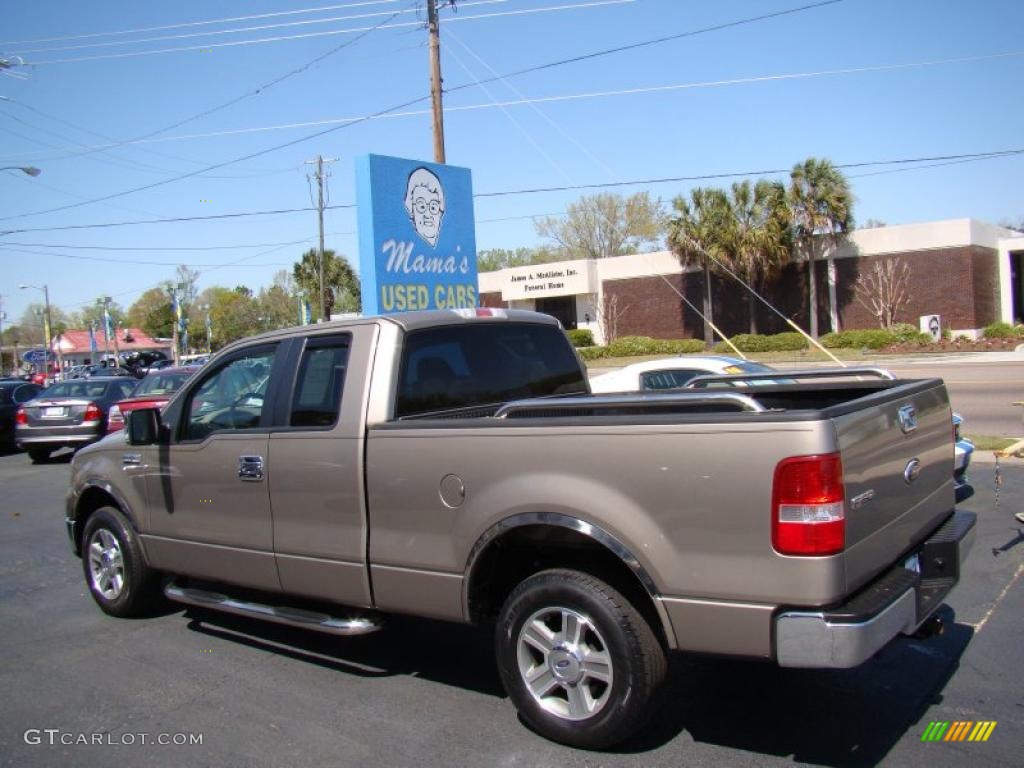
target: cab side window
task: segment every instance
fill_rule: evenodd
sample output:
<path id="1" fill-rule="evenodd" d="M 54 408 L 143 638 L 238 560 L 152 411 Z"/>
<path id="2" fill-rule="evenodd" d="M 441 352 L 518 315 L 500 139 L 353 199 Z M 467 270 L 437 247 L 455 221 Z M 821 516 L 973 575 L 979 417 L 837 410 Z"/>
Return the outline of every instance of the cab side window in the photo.
<path id="1" fill-rule="evenodd" d="M 289 427 L 331 427 L 337 422 L 341 401 L 350 345 L 349 336 L 339 337 L 314 338 L 308 340 L 301 359 L 290 412 Z"/>
<path id="2" fill-rule="evenodd" d="M 266 403 L 265 396 L 275 352 L 271 349 L 263 349 L 228 361 L 204 377 L 203 381 L 190 393 L 186 411 L 185 425 L 182 436 L 184 440 L 200 440 L 217 431 L 255 429 L 260 427 Z"/>

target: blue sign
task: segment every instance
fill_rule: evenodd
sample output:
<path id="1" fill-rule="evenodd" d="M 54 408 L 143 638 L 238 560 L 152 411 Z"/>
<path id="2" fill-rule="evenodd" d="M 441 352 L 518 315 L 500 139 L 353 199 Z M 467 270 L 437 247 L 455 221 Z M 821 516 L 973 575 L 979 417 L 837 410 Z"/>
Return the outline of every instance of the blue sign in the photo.
<path id="1" fill-rule="evenodd" d="M 356 166 L 362 308 L 366 315 L 426 309 L 472 308 L 478 305 L 477 262 L 471 174 L 469 169 L 377 155 L 368 155 L 357 159 Z"/>
<path id="2" fill-rule="evenodd" d="M 44 348 L 28 350 L 22 354 L 23 361 L 31 365 L 43 365 L 46 361 L 47 356 Z"/>

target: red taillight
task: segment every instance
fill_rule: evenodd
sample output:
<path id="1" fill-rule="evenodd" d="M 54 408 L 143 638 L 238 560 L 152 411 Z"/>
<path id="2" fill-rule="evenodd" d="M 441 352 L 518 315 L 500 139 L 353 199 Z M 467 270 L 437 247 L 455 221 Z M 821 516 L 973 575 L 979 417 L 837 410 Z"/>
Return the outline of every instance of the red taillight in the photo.
<path id="1" fill-rule="evenodd" d="M 28 423 L 27 415 L 23 407 L 19 407 L 16 413 L 15 419 L 17 425 L 27 425 Z"/>
<path id="2" fill-rule="evenodd" d="M 777 465 L 774 475 L 772 509 L 772 532 L 773 546 L 778 552 L 788 555 L 829 555 L 841 552 L 845 545 L 845 494 L 841 459 L 838 453 L 793 457 L 785 459 Z"/>
<path id="3" fill-rule="evenodd" d="M 83 417 L 83 421 L 98 421 L 102 419 L 102 410 L 94 403 L 89 403 L 86 407 Z"/>

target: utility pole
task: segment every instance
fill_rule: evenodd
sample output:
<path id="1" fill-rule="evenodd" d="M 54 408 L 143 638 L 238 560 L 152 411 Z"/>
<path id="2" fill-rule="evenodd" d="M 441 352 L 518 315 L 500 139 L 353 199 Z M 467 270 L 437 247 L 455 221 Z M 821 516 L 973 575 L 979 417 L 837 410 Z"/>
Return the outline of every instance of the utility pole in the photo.
<path id="1" fill-rule="evenodd" d="M 306 164 L 316 164 L 315 178 L 317 182 L 318 192 L 317 207 L 319 235 L 318 260 L 320 321 L 323 322 L 330 319 L 325 314 L 324 255 L 324 187 L 325 175 L 323 169 L 324 163 L 336 162 L 337 158 L 326 159 L 319 155 L 314 160 L 306 161 Z"/>
<path id="2" fill-rule="evenodd" d="M 445 155 L 443 117 L 442 83 L 440 59 L 439 22 L 437 10 L 437 0 L 427 0 L 427 12 L 429 43 L 429 56 L 431 71 L 431 91 L 433 118 L 434 161 L 441 164 L 446 162 Z"/>

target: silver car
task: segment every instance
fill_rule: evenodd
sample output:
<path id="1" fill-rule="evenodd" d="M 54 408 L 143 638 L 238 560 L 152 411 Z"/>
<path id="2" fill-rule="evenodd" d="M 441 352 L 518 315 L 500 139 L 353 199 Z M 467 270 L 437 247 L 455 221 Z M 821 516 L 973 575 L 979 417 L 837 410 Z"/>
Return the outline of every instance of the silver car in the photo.
<path id="1" fill-rule="evenodd" d="M 54 450 L 64 447 L 80 448 L 105 436 L 109 408 L 116 402 L 130 395 L 137 383 L 134 379 L 122 377 L 95 377 L 57 383 L 44 390 L 34 399 L 22 405 L 16 413 L 16 440 L 18 447 L 26 450 L 34 462 L 44 462 Z"/>

